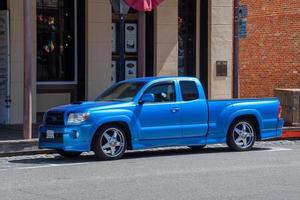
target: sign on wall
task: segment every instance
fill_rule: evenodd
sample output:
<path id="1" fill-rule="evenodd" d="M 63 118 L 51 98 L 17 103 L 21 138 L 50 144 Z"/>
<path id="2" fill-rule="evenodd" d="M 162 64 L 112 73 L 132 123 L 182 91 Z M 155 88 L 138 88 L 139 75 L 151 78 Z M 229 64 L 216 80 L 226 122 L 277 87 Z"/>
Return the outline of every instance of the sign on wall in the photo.
<path id="1" fill-rule="evenodd" d="M 125 77 L 126 81 L 128 79 L 136 78 L 137 76 L 137 61 L 135 60 L 127 60 L 125 63 Z"/>
<path id="2" fill-rule="evenodd" d="M 116 44 L 117 45 L 116 39 L 117 41 L 116 28 L 116 23 L 112 23 L 112 52 L 115 53 L 117 49 L 117 48 Z"/>
<path id="3" fill-rule="evenodd" d="M 247 23 L 248 9 L 247 5 L 241 5 L 239 8 L 239 16 L 238 14 L 239 22 L 239 37 L 241 38 L 245 38 L 247 35 Z"/>
<path id="4" fill-rule="evenodd" d="M 136 53 L 137 51 L 137 24 L 135 23 L 126 23 L 125 26 L 125 52 L 128 53 Z"/>
<path id="5" fill-rule="evenodd" d="M 58 0 L 45 0 L 47 1 L 43 0 L 37 0 L 37 7 L 49 7 L 56 8 L 58 5 Z"/>
<path id="6" fill-rule="evenodd" d="M 9 47 L 9 12 L 6 10 L 1 10 L 0 13 L 0 112 L 0 123 L 8 123 L 9 117 L 10 98 L 9 89 L 9 66 L 10 62 Z"/>
<path id="7" fill-rule="evenodd" d="M 227 70 L 228 62 L 226 61 L 216 61 L 216 76 L 219 77 L 227 77 Z"/>
<path id="8" fill-rule="evenodd" d="M 112 61 L 111 68 L 111 84 L 117 83 L 116 82 L 116 75 L 117 61 Z"/>

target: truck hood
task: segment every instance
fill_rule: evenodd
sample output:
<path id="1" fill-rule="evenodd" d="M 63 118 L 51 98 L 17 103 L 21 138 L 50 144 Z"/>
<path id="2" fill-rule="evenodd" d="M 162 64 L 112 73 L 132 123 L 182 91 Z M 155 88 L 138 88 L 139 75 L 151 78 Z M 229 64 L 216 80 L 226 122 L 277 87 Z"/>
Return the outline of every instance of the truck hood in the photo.
<path id="1" fill-rule="evenodd" d="M 84 102 L 75 102 L 70 104 L 58 106 L 50 109 L 50 110 L 47 111 L 62 112 L 80 112 L 92 110 L 98 110 L 114 108 L 126 106 L 128 103 L 129 102 L 111 101 L 86 101 Z"/>

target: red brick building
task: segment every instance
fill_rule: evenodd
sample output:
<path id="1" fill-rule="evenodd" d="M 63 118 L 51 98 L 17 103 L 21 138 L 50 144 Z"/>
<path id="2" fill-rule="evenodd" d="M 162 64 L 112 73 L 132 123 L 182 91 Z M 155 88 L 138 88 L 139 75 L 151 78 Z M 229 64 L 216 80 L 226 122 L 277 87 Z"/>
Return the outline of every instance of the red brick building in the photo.
<path id="1" fill-rule="evenodd" d="M 274 96 L 274 88 L 300 88 L 300 0 L 241 0 L 240 5 L 248 5 L 247 30 L 247 37 L 240 40 L 240 54 L 239 75 L 240 97 L 257 97 Z"/>

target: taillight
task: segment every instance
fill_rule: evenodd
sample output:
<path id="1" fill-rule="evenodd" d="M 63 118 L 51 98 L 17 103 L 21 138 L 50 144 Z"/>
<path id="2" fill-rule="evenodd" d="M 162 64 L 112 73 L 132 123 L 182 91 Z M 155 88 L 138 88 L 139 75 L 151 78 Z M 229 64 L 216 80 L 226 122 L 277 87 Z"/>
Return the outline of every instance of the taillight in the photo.
<path id="1" fill-rule="evenodd" d="M 278 112 L 278 119 L 282 118 L 281 117 L 282 111 L 282 107 L 283 106 L 279 105 Z"/>

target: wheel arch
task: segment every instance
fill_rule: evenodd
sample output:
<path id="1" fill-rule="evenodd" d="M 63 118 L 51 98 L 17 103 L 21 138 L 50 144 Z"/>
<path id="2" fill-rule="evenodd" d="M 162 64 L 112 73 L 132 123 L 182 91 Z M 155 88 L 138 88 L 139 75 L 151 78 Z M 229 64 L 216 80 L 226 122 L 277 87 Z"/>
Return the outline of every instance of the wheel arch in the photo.
<path id="1" fill-rule="evenodd" d="M 111 122 L 106 122 L 98 126 L 98 127 L 95 132 L 94 131 L 93 137 L 91 141 L 90 148 L 92 150 L 94 149 L 94 145 L 96 138 L 97 134 L 103 127 L 111 125 L 119 126 L 125 132 L 127 145 L 127 149 L 130 150 L 132 149 L 132 136 L 131 131 L 127 122 L 123 121 L 109 121 Z"/>
<path id="2" fill-rule="evenodd" d="M 254 127 L 256 131 L 256 138 L 260 140 L 261 138 L 261 125 L 258 117 L 254 114 L 242 114 L 244 115 L 239 115 L 234 117 L 229 124 L 229 125 L 226 130 L 227 130 L 226 133 L 226 138 L 228 138 L 228 133 L 233 124 L 240 120 L 245 119 L 243 120 L 248 120 L 253 123 Z"/>

